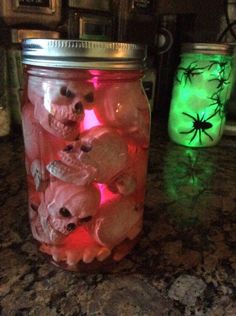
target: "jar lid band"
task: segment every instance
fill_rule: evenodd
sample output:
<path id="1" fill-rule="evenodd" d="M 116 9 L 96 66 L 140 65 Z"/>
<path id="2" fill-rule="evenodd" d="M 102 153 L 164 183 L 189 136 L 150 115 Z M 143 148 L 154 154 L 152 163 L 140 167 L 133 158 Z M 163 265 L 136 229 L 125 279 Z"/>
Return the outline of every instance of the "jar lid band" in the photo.
<path id="1" fill-rule="evenodd" d="M 70 40 L 48 39 L 25 39 L 22 44 L 23 50 L 23 63 L 29 65 L 62 68 L 98 69 L 103 69 L 107 70 L 112 69 L 124 70 L 141 69 L 143 68 L 146 57 L 146 47 L 140 44 L 113 42 L 85 41 L 81 40 Z"/>
<path id="2" fill-rule="evenodd" d="M 184 53 L 199 53 L 208 54 L 213 55 L 211 54 L 228 55 L 232 55 L 233 53 L 233 46 L 229 44 L 217 43 L 183 43 L 181 47 L 181 52 Z"/>

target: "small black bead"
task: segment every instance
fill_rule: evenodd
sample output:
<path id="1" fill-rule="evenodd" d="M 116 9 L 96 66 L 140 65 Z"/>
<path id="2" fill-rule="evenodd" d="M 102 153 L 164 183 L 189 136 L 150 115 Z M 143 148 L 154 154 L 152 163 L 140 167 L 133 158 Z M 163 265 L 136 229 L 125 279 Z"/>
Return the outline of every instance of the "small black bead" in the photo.
<path id="1" fill-rule="evenodd" d="M 67 230 L 70 232 L 74 230 L 75 230 L 76 226 L 74 223 L 69 223 L 67 226 Z"/>
<path id="2" fill-rule="evenodd" d="M 70 212 L 67 208 L 63 207 L 61 208 L 60 208 L 59 212 L 61 216 L 66 217 L 71 217 L 71 213 Z"/>
<path id="3" fill-rule="evenodd" d="M 84 96 L 85 101 L 89 103 L 92 103 L 94 100 L 94 96 L 92 92 L 90 92 Z"/>

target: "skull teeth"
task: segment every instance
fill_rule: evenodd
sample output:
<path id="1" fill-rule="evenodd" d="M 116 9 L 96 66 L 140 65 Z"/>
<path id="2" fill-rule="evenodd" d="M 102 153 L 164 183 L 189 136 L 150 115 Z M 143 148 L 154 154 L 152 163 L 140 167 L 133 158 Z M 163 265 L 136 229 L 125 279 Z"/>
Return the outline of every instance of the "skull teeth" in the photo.
<path id="1" fill-rule="evenodd" d="M 59 179 L 63 181 L 72 183 L 78 185 L 87 185 L 93 181 L 91 180 L 94 180 L 96 175 L 96 171 L 93 167 L 89 168 L 90 167 L 84 166 L 83 168 L 79 167 L 77 168 L 74 166 L 68 166 L 62 162 L 57 160 L 54 161 L 49 163 L 46 168 L 52 175 Z"/>
<path id="2" fill-rule="evenodd" d="M 61 151 L 59 155 L 63 162 L 65 164 L 69 167 L 73 167 L 77 169 L 82 167 L 81 166 L 81 165 L 79 161 L 75 158 L 73 154 L 69 154 L 65 152 Z"/>
<path id="3" fill-rule="evenodd" d="M 53 161 L 47 165 L 47 170 L 53 175 L 57 177 L 58 175 L 62 176 L 67 174 L 72 171 L 71 168 L 71 167 L 65 165 L 60 161 Z"/>
<path id="4" fill-rule="evenodd" d="M 58 120 L 62 122 L 65 121 L 76 121 L 81 117 L 82 120 L 82 116 L 81 113 L 74 112 L 74 110 L 69 110 L 67 106 L 66 109 L 58 109 L 58 107 L 55 109 L 54 107 L 54 111 L 52 110 L 54 113 L 54 117 Z"/>
<path id="5" fill-rule="evenodd" d="M 67 235 L 69 232 L 68 231 L 62 222 L 57 220 L 53 219 L 49 216 L 48 220 L 48 224 L 50 225 L 52 229 L 57 231 L 65 235 Z"/>
<path id="6" fill-rule="evenodd" d="M 65 138 L 75 131 L 77 125 L 76 121 L 68 120 L 64 120 L 64 122 L 58 121 L 54 116 L 50 115 L 49 116 L 49 124 L 60 136 L 61 134 L 63 138 Z"/>

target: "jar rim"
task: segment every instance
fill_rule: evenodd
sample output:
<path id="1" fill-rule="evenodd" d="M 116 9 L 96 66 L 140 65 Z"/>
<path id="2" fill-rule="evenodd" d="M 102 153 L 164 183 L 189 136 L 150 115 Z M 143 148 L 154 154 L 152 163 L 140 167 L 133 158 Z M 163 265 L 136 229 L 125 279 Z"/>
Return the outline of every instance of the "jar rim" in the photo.
<path id="1" fill-rule="evenodd" d="M 213 54 L 228 55 L 232 55 L 233 53 L 233 46 L 228 43 L 211 43 L 198 42 L 194 43 L 183 43 L 181 47 L 181 52 L 184 53 L 203 53 L 213 55 Z"/>
<path id="2" fill-rule="evenodd" d="M 91 41 L 79 40 L 55 39 L 34 39 L 25 39 L 22 44 L 23 51 L 22 52 L 22 60 L 23 64 L 37 66 L 60 68 L 98 69 L 103 70 L 109 70 L 113 69 L 122 70 L 143 69 L 145 63 L 147 51 L 146 46 L 140 44 L 116 42 Z"/>

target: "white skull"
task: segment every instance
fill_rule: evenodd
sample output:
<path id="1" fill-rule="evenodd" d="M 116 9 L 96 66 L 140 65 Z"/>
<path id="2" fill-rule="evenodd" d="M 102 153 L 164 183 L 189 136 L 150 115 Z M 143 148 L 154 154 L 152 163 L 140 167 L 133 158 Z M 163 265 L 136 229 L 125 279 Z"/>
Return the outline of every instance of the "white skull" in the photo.
<path id="1" fill-rule="evenodd" d="M 111 249 L 120 243 L 127 238 L 132 239 L 139 233 L 141 229 L 140 222 L 142 219 L 142 214 L 143 210 L 141 205 L 137 204 L 132 197 L 120 197 L 102 205 L 92 220 L 88 225 L 88 230 L 98 243 Z M 139 230 L 135 229 L 134 233 L 134 228 L 138 223 Z"/>
<path id="2" fill-rule="evenodd" d="M 135 177 L 130 173 L 125 173 L 127 172 L 123 173 L 116 178 L 114 180 L 109 186 L 109 190 L 114 193 L 119 193 L 123 195 L 127 196 L 135 192 L 137 185 Z"/>
<path id="3" fill-rule="evenodd" d="M 47 212 L 45 205 L 41 200 L 41 196 L 39 192 L 36 192 L 32 190 L 29 190 L 28 200 L 29 208 L 29 216 L 31 227 L 32 235 L 33 233 L 34 238 L 40 242 L 46 243 L 50 243 L 52 239 L 53 240 L 55 244 L 56 243 L 61 240 L 61 234 L 55 232 L 47 226 L 45 226 L 46 221 L 42 220 Z"/>
<path id="4" fill-rule="evenodd" d="M 47 237 L 52 243 L 60 239 L 58 236 L 64 237 L 79 226 L 84 224 L 91 220 L 98 210 L 100 202 L 100 192 L 96 186 L 92 185 L 85 187 L 80 187 L 73 184 L 66 183 L 59 181 L 55 181 L 50 184 L 45 193 L 45 201 L 41 203 L 39 210 L 40 218 L 42 226 Z"/>
<path id="5" fill-rule="evenodd" d="M 45 80 L 33 77 L 29 77 L 28 88 L 28 96 L 32 103 L 34 104 L 35 108 L 34 114 L 39 123 L 49 132 L 58 137 L 68 140 L 75 140 L 79 135 L 80 122 L 84 119 L 84 109 L 93 106 L 94 97 L 93 94 L 93 86 L 91 83 L 76 81 L 76 82 L 57 80 Z"/>
<path id="6" fill-rule="evenodd" d="M 107 84 L 102 85 L 95 93 L 95 98 L 98 105 L 93 109 L 100 122 L 107 126 L 117 128 L 121 134 L 127 137 L 131 143 L 144 147 L 148 147 L 149 139 L 149 120 L 150 122 L 149 111 L 147 105 L 147 98 L 139 82 L 133 81 L 129 82 L 126 82 Z"/>
<path id="7" fill-rule="evenodd" d="M 66 182 L 70 182 L 79 185 L 86 185 L 94 181 L 101 183 L 108 183 L 126 167 L 128 159 L 128 149 L 126 144 L 120 135 L 115 131 L 111 129 L 99 126 L 98 126 L 82 133 L 79 141 L 69 145 L 60 152 L 61 161 L 52 161 L 47 167 L 49 172 L 56 177 Z"/>
<path id="8" fill-rule="evenodd" d="M 36 191 L 45 191 L 46 188 L 49 182 L 49 176 L 44 164 L 37 159 L 34 159 L 30 167 L 31 174 L 34 180 L 35 187 Z"/>

